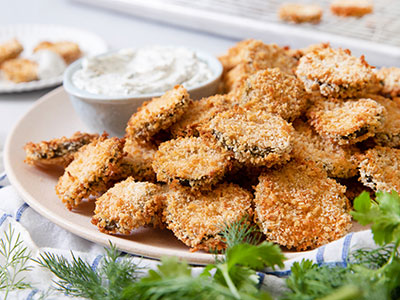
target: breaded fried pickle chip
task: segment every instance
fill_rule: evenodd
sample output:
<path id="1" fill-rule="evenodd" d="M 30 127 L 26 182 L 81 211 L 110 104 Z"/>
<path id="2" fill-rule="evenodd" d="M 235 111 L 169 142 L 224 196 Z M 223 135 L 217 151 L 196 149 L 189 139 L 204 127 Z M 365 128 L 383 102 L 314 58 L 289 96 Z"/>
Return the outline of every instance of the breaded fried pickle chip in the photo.
<path id="1" fill-rule="evenodd" d="M 345 235 L 351 227 L 351 217 L 347 211 L 347 199 L 344 194 L 346 189 L 334 180 L 328 178 L 324 170 L 311 163 L 302 163 L 294 160 L 284 166 L 279 170 L 270 170 L 259 177 L 259 183 L 256 188 L 255 197 L 255 214 L 257 222 L 269 241 L 277 243 L 290 249 L 294 248 L 298 250 L 312 249 L 337 239 Z"/>
<path id="2" fill-rule="evenodd" d="M 21 52 L 23 51 L 23 47 L 19 42 L 19 41 L 15 39 L 12 39 L 4 43 L 0 44 L 0 65 L 4 62 L 10 59 L 12 59 L 18 57 Z"/>
<path id="3" fill-rule="evenodd" d="M 364 155 L 360 157 L 359 169 L 360 173 L 360 180 L 364 185 L 369 187 L 375 191 L 385 191 L 390 192 L 393 190 L 400 192 L 400 150 L 387 147 L 381 147 L 379 146 L 369 150 Z"/>
<path id="4" fill-rule="evenodd" d="M 322 8 L 318 5 L 309 4 L 289 3 L 283 3 L 279 8 L 279 15 L 280 19 L 286 21 L 296 23 L 301 23 L 306 22 L 317 23 L 321 20 L 323 12 Z"/>
<path id="5" fill-rule="evenodd" d="M 336 99 L 320 99 L 309 109 L 307 113 L 310 123 L 321 136 L 334 142 L 340 145 L 353 144 L 364 140 L 369 137 L 374 136 L 376 131 L 382 126 L 386 114 L 386 110 L 382 105 L 371 99 L 361 99 L 344 101 Z"/>
<path id="6" fill-rule="evenodd" d="M 79 45 L 73 42 L 67 41 L 54 42 L 44 41 L 40 43 L 34 48 L 34 52 L 36 52 L 42 50 L 48 50 L 56 53 L 61 56 L 66 63 L 67 64 L 69 64 L 78 59 L 82 54 Z"/>
<path id="7" fill-rule="evenodd" d="M 321 48 L 307 54 L 300 59 L 296 72 L 297 77 L 302 81 L 307 92 L 311 93 L 317 91 L 322 95 L 327 97 L 348 98 L 362 97 L 369 92 L 375 92 L 380 89 L 379 83 L 376 75 L 373 71 L 372 67 L 365 61 L 363 56 L 359 58 L 352 56 L 349 50 L 326 48 Z"/>
<path id="8" fill-rule="evenodd" d="M 233 101 L 230 95 L 226 94 L 227 95 L 217 95 L 202 99 L 198 101 L 193 101 L 190 103 L 186 113 L 185 113 L 181 119 L 171 126 L 170 130 L 173 136 L 199 136 L 199 129 L 204 123 L 209 121 L 216 113 L 227 110 L 233 106 Z"/>
<path id="9" fill-rule="evenodd" d="M 260 71 L 252 75 L 245 81 L 243 81 L 237 92 L 237 97 L 240 104 L 247 109 L 256 110 L 260 110 L 278 114 L 285 120 L 292 121 L 298 117 L 305 111 L 308 101 L 308 96 L 305 91 L 301 82 L 294 76 L 282 72 L 277 68 Z"/>
<path id="10" fill-rule="evenodd" d="M 148 102 L 146 102 L 140 107 L 136 113 L 132 115 L 127 125 L 126 132 L 127 137 L 138 140 L 140 143 L 142 140 L 149 141 L 151 137 L 162 130 L 168 129 L 171 125 L 181 118 L 189 106 L 190 100 L 189 95 L 183 86 L 175 86 L 174 89 L 167 92 L 159 98 L 155 98 Z"/>
<path id="11" fill-rule="evenodd" d="M 65 137 L 53 139 L 49 141 L 44 141 L 37 143 L 28 143 L 23 147 L 26 153 L 26 157 L 25 162 L 33 165 L 37 164 L 48 165 L 59 165 L 65 168 L 74 158 L 74 154 L 83 146 L 89 143 L 100 136 L 98 134 L 94 134 L 82 133 L 78 131 L 73 134 L 69 139 Z"/>
<path id="12" fill-rule="evenodd" d="M 374 140 L 378 145 L 391 147 L 400 148 L 400 102 L 379 96 L 374 95 L 370 97 L 386 108 L 387 113 L 384 120 L 383 124 L 377 131 L 374 137 Z"/>
<path id="13" fill-rule="evenodd" d="M 147 225 L 159 226 L 158 222 L 160 211 L 162 211 L 162 188 L 155 184 L 147 182 L 136 182 L 130 177 L 125 180 L 117 184 L 96 200 L 96 207 L 92 219 L 92 223 L 96 225 L 101 232 L 116 234 L 116 233 L 125 234 L 129 234 L 136 228 Z"/>
<path id="14" fill-rule="evenodd" d="M 247 111 L 240 108 L 223 112 L 218 114 L 210 121 L 205 130 L 209 132 L 218 142 L 223 147 L 232 152 L 235 158 L 240 162 L 269 167 L 275 164 L 281 163 L 286 161 L 290 158 L 289 154 L 292 149 L 292 139 L 293 127 L 279 116 L 259 111 Z"/>
<path id="15" fill-rule="evenodd" d="M 66 206 L 70 210 L 80 204 L 83 199 L 92 195 L 96 196 L 103 193 L 108 189 L 115 179 L 120 176 L 120 172 L 119 168 L 120 162 L 123 156 L 123 142 L 117 138 L 106 139 L 105 137 L 102 137 L 79 149 L 74 159 L 65 170 L 64 174 L 60 177 L 56 186 L 56 192 L 58 196 Z"/>
<path id="16" fill-rule="evenodd" d="M 219 234 L 222 230 L 225 224 L 229 224 L 233 222 L 241 220 L 245 217 L 251 217 L 253 212 L 251 203 L 252 195 L 245 190 L 234 184 L 223 183 L 208 193 L 196 194 L 191 193 L 187 188 L 180 187 L 173 192 L 167 194 L 167 206 L 164 212 L 164 216 L 168 229 L 172 230 L 176 237 L 188 246 L 194 251 L 201 249 L 208 251 L 214 249 L 219 250 L 227 247 Z"/>
<path id="17" fill-rule="evenodd" d="M 349 178 L 357 175 L 357 161 L 352 155 L 358 151 L 353 147 L 339 146 L 326 139 L 324 139 L 315 132 L 310 125 L 300 120 L 296 120 L 293 125 L 296 130 L 294 135 L 293 144 L 293 150 L 291 154 L 292 157 L 308 161 L 311 160 L 319 166 L 325 169 L 329 177 L 342 178 Z"/>
<path id="18" fill-rule="evenodd" d="M 126 154 L 123 158 L 121 162 L 121 169 L 125 175 L 124 177 L 133 176 L 136 180 L 143 181 L 147 181 L 154 182 L 156 178 L 156 175 L 152 167 L 154 156 L 157 150 L 157 148 L 151 144 L 147 144 L 139 143 L 134 140 L 128 138 L 125 142 L 124 148 L 123 149 Z"/>
<path id="19" fill-rule="evenodd" d="M 16 83 L 27 82 L 39 79 L 37 73 L 38 66 L 36 62 L 26 59 L 20 58 L 16 58 L 5 61 L 1 66 L 1 69 L 7 79 Z"/>
<path id="20" fill-rule="evenodd" d="M 182 185 L 191 187 L 195 189 L 206 189 L 221 180 L 225 173 L 231 168 L 230 154 L 216 145 L 212 142 L 202 137 L 187 137 L 168 141 L 161 144 L 154 157 L 153 168 L 157 175 L 157 180 L 169 183 L 173 181 L 177 181 Z"/>
<path id="21" fill-rule="evenodd" d="M 392 97 L 395 97 L 400 96 L 400 68 L 393 67 L 387 68 L 383 67 L 377 72 L 377 76 L 383 86 L 381 93 L 384 95 L 388 95 Z"/>
<path id="22" fill-rule="evenodd" d="M 222 63 L 226 72 L 223 79 L 225 84 L 226 91 L 228 92 L 234 89 L 238 82 L 243 78 L 260 70 L 263 70 L 269 68 L 278 68 L 282 71 L 292 75 L 297 64 L 297 60 L 286 53 L 285 49 L 280 47 L 275 44 L 265 44 L 261 41 L 257 40 L 247 40 L 238 43 L 237 45 L 230 49 L 226 55 L 219 57 Z"/>

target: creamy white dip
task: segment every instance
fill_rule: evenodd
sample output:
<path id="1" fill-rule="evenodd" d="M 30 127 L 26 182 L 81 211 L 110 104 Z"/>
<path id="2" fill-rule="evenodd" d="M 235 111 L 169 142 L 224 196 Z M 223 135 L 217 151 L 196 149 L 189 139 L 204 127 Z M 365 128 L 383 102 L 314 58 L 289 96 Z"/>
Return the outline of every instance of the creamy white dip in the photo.
<path id="1" fill-rule="evenodd" d="M 41 50 L 34 53 L 31 59 L 36 62 L 38 66 L 37 70 L 37 74 L 39 79 L 47 79 L 56 77 L 62 75 L 66 68 L 66 64 L 61 56 L 54 52 L 46 50 Z"/>
<path id="2" fill-rule="evenodd" d="M 154 46 L 137 49 L 125 49 L 103 56 L 87 58 L 83 60 L 81 69 L 74 73 L 72 78 L 73 84 L 77 87 L 90 93 L 114 96 L 136 95 L 152 93 L 161 93 L 173 88 L 176 84 L 181 84 L 187 88 L 195 86 L 212 78 L 213 73 L 207 63 L 198 58 L 195 52 L 185 48 L 179 47 Z"/>

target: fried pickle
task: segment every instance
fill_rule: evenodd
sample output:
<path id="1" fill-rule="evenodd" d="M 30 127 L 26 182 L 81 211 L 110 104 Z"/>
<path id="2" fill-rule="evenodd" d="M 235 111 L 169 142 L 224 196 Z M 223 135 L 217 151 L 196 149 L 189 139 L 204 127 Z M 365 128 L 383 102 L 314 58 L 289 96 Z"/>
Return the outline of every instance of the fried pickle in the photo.
<path id="1" fill-rule="evenodd" d="M 379 69 L 377 73 L 377 76 L 383 86 L 381 92 L 383 95 L 392 97 L 396 97 L 400 96 L 400 68 L 392 67 L 388 68 L 382 67 L 384 68 Z"/>
<path id="2" fill-rule="evenodd" d="M 69 210 L 78 206 L 84 198 L 91 196 L 97 196 L 107 191 L 107 190 L 121 174 L 119 166 L 123 156 L 123 142 L 117 138 L 111 138 L 101 137 L 82 147 L 78 151 L 75 155 L 73 160 L 66 168 L 64 174 L 60 177 L 56 186 L 56 192 L 58 196 Z"/>
<path id="3" fill-rule="evenodd" d="M 53 139 L 48 141 L 44 141 L 37 143 L 28 142 L 24 147 L 26 154 L 24 162 L 33 165 L 58 165 L 66 168 L 74 158 L 74 154 L 83 146 L 90 143 L 100 135 L 94 134 L 82 133 L 78 131 L 73 134 L 70 138 L 65 137 Z"/>
<path id="4" fill-rule="evenodd" d="M 306 22 L 315 23 L 319 23 L 322 17 L 323 13 L 322 8 L 318 5 L 309 4 L 287 3 L 283 3 L 279 8 L 278 15 L 281 20 L 296 23 L 302 23 Z"/>
<path id="5" fill-rule="evenodd" d="M 226 247 L 223 238 L 219 234 L 223 229 L 226 224 L 241 220 L 246 217 L 252 217 L 253 212 L 252 207 L 252 195 L 247 191 L 234 184 L 223 183 L 208 193 L 194 194 L 187 188 L 179 187 L 175 190 L 167 194 L 167 204 L 164 212 L 164 216 L 168 229 L 172 230 L 176 237 L 188 246 L 194 251 L 202 249 L 206 251 L 215 250 L 220 250 Z"/>
<path id="6" fill-rule="evenodd" d="M 92 219 L 92 223 L 96 225 L 101 232 L 116 234 L 130 234 L 133 230 L 142 226 L 149 225 L 156 227 L 161 227 L 159 216 L 163 209 L 163 198 L 162 194 L 163 190 L 161 186 L 147 182 L 136 182 L 132 176 L 125 180 L 116 184 L 100 197 L 96 201 L 96 207 Z"/>
<path id="7" fill-rule="evenodd" d="M 368 0 L 333 0 L 330 6 L 330 9 L 333 14 L 344 17 L 361 17 L 367 14 L 369 14 L 373 12 L 373 6 L 372 1 Z"/>
<path id="8" fill-rule="evenodd" d="M 16 83 L 27 82 L 39 79 L 37 73 L 38 66 L 36 62 L 26 59 L 20 58 L 11 59 L 6 61 L 1 65 L 1 69 L 5 76 L 5 78 Z"/>
<path id="9" fill-rule="evenodd" d="M 311 162 L 300 162 L 293 160 L 278 170 L 269 170 L 259 177 L 259 183 L 256 187 L 255 197 L 254 201 L 256 221 L 266 236 L 268 240 L 291 249 L 301 250 L 312 249 L 328 243 L 344 236 L 349 230 L 351 226 L 351 217 L 348 211 L 348 201 L 344 194 L 346 189 L 334 180 L 328 178 L 326 172 Z"/>
<path id="10" fill-rule="evenodd" d="M 66 64 L 69 64 L 81 57 L 82 53 L 80 48 L 79 45 L 73 42 L 67 41 L 54 42 L 44 41 L 40 43 L 34 48 L 34 52 L 36 52 L 42 50 L 48 50 L 56 53 L 62 57 Z"/>
<path id="11" fill-rule="evenodd" d="M 194 189 L 208 189 L 220 181 L 232 165 L 231 158 L 229 153 L 212 142 L 203 137 L 182 137 L 177 139 L 168 141 L 160 145 L 158 150 L 155 155 L 153 163 L 153 168 L 157 175 L 157 180 L 169 183 L 175 181 L 184 186 L 188 186 Z"/>
<path id="12" fill-rule="evenodd" d="M 0 45 L 0 65 L 4 62 L 11 59 L 17 58 L 22 51 L 23 51 L 23 47 L 19 42 L 18 40 L 14 38 L 1 44 Z"/>
<path id="13" fill-rule="evenodd" d="M 374 136 L 376 131 L 381 127 L 386 116 L 386 109 L 382 105 L 371 99 L 360 99 L 343 101 L 339 99 L 325 99 L 321 98 L 309 109 L 307 113 L 310 123 L 314 128 L 318 134 L 325 138 L 330 140 L 340 145 L 353 144 L 365 140 L 369 137 Z"/>

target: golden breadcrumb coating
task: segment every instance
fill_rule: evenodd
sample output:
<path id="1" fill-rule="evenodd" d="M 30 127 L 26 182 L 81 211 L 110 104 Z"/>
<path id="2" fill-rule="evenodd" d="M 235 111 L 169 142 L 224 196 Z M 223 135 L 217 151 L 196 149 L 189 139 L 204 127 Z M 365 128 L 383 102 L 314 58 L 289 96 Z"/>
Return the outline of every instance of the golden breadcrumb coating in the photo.
<path id="1" fill-rule="evenodd" d="M 289 248 L 294 248 L 299 251 L 318 247 L 340 238 L 348 232 L 351 226 L 351 217 L 348 213 L 347 200 L 344 194 L 346 189 L 334 180 L 328 178 L 326 172 L 311 162 L 301 163 L 294 160 L 285 165 L 279 170 L 270 170 L 259 177 L 259 183 L 256 188 L 254 203 L 256 220 L 268 240 Z"/>
<path id="2" fill-rule="evenodd" d="M 391 67 L 387 68 L 383 67 L 383 68 L 379 69 L 377 73 L 377 76 L 383 86 L 381 93 L 386 96 L 386 95 L 389 96 L 393 97 L 400 96 L 400 68 L 395 67 Z"/>
<path id="3" fill-rule="evenodd" d="M 260 70 L 268 68 L 279 68 L 284 72 L 291 74 L 292 75 L 297 64 L 297 60 L 287 54 L 285 49 L 280 47 L 275 44 L 265 44 L 261 41 L 257 40 L 248 40 L 237 43 L 239 44 L 228 50 L 227 54 L 220 57 L 220 58 L 226 71 L 223 80 L 226 92 L 234 90 L 240 80 Z"/>
<path id="4" fill-rule="evenodd" d="M 220 234 L 225 224 L 229 224 L 240 220 L 246 217 L 252 217 L 253 212 L 252 207 L 252 194 L 234 184 L 224 183 L 207 193 L 191 193 L 188 188 L 179 187 L 174 191 L 167 194 L 167 204 L 164 212 L 164 216 L 168 229 L 172 230 L 176 237 L 188 246 L 194 251 L 202 249 L 206 251 L 215 250 L 220 250 L 227 247 L 226 246 Z"/>
<path id="5" fill-rule="evenodd" d="M 300 58 L 296 73 L 297 77 L 302 81 L 308 93 L 318 92 L 324 96 L 329 97 L 351 98 L 352 97 L 362 97 L 369 92 L 375 92 L 381 88 L 375 72 L 373 72 L 373 68 L 364 60 L 364 55 L 359 58 L 352 56 L 350 50 L 336 49 L 328 48 L 315 49 L 313 52 L 307 54 Z"/>
<path id="6" fill-rule="evenodd" d="M 97 134 L 82 133 L 78 131 L 73 134 L 70 138 L 65 137 L 53 139 L 48 141 L 44 141 L 37 143 L 28 142 L 24 147 L 26 154 L 24 162 L 33 165 L 58 165 L 65 168 L 74 158 L 74 154 L 83 146 L 91 142 L 100 136 Z"/>
<path id="7" fill-rule="evenodd" d="M 310 125 L 298 119 L 293 124 L 295 131 L 293 142 L 293 149 L 291 156 L 295 158 L 307 161 L 313 161 L 316 165 L 325 169 L 329 177 L 340 178 L 349 178 L 357 175 L 357 167 L 358 163 L 354 156 L 358 152 L 356 148 L 352 146 L 347 147 L 335 144 L 328 140 L 323 138 L 316 133 Z"/>
<path id="8" fill-rule="evenodd" d="M 78 206 L 84 198 L 91 196 L 96 196 L 105 192 L 112 185 L 114 180 L 120 177 L 121 172 L 119 168 L 120 162 L 123 156 L 123 141 L 116 138 L 107 139 L 103 136 L 89 144 L 81 147 L 75 155 L 74 159 L 65 170 L 64 174 L 60 177 L 56 186 L 56 192 L 58 196 L 66 206 L 70 210 Z"/>
<path id="9" fill-rule="evenodd" d="M 246 109 L 266 111 L 272 113 L 280 115 L 284 119 L 288 121 L 292 121 L 301 115 L 306 109 L 308 102 L 308 96 L 302 84 L 296 77 L 280 71 L 280 69 L 278 68 L 262 70 L 250 76 L 249 76 L 247 80 L 242 82 L 236 93 L 239 104 Z"/>
<path id="10" fill-rule="evenodd" d="M 123 177 L 133 176 L 136 180 L 141 181 L 156 182 L 156 175 L 152 167 L 153 160 L 157 149 L 154 145 L 150 144 L 144 144 L 128 138 L 125 142 L 123 150 L 126 155 L 123 158 L 121 162 L 121 169 L 123 173 Z"/>
<path id="11" fill-rule="evenodd" d="M 396 149 L 387 147 L 376 146 L 375 148 L 367 150 L 365 154 L 360 157 L 359 169 L 360 173 L 360 180 L 364 185 L 369 187 L 375 191 L 385 191 L 389 192 L 393 190 L 400 192 L 400 149 Z"/>
<path id="12" fill-rule="evenodd" d="M 232 165 L 230 154 L 207 139 L 203 137 L 182 137 L 177 139 L 168 141 L 161 144 L 155 155 L 153 163 L 153 168 L 157 175 L 157 180 L 169 183 L 175 181 L 182 185 L 191 187 L 194 189 L 208 189 L 213 185 L 220 181 Z"/>
<path id="13" fill-rule="evenodd" d="M 279 116 L 260 111 L 247 111 L 238 108 L 217 114 L 207 125 L 204 130 L 212 135 L 218 142 L 223 147 L 232 152 L 235 158 L 240 162 L 255 165 L 270 167 L 275 164 L 282 163 L 289 160 L 292 147 L 292 141 L 293 127 Z"/>
<path id="14" fill-rule="evenodd" d="M 39 79 L 38 78 L 37 71 L 38 66 L 36 62 L 26 59 L 18 58 L 14 58 L 16 59 L 11 59 L 6 61 L 1 65 L 1 69 L 5 76 L 5 78 L 16 83 L 27 82 Z"/>
<path id="15" fill-rule="evenodd" d="M 67 41 L 54 42 L 45 41 L 41 42 L 34 48 L 34 52 L 41 50 L 48 50 L 56 53 L 61 56 L 66 63 L 67 64 L 69 64 L 76 60 L 82 56 L 82 53 L 78 44 L 73 42 Z"/>
<path id="16" fill-rule="evenodd" d="M 382 125 L 386 116 L 386 109 L 382 105 L 371 99 L 360 99 L 343 101 L 338 99 L 325 99 L 321 98 L 308 110 L 307 114 L 311 125 L 315 128 L 316 132 L 323 137 L 331 140 L 339 145 L 354 144 L 375 135 L 375 133 Z"/>
<path id="17" fill-rule="evenodd" d="M 332 13 L 339 16 L 348 17 L 361 17 L 367 14 L 369 14 L 373 12 L 373 6 L 372 1 L 368 0 L 333 0 L 330 6 L 330 9 Z"/>
<path id="18" fill-rule="evenodd" d="M 160 224 L 153 222 L 158 220 L 157 216 L 163 209 L 163 198 L 162 193 L 163 189 L 158 185 L 147 182 L 136 182 L 132 176 L 125 180 L 116 184 L 100 197 L 96 201 L 96 207 L 92 219 L 92 223 L 96 225 L 101 232 L 116 234 L 130 234 L 135 229 L 147 225 L 158 227 Z"/>
<path id="19" fill-rule="evenodd" d="M 377 145 L 398 148 L 400 148 L 400 102 L 395 101 L 381 96 L 375 95 L 370 95 L 370 97 L 376 101 L 383 106 L 384 106 L 387 112 L 382 126 L 377 130 L 375 135 L 374 140 Z"/>
<path id="20" fill-rule="evenodd" d="M 323 13 L 322 8 L 318 5 L 309 4 L 289 3 L 283 3 L 279 8 L 278 14 L 281 20 L 296 23 L 302 23 L 306 22 L 315 23 L 319 23 L 322 17 Z"/>
<path id="21" fill-rule="evenodd" d="M 180 119 L 188 108 L 191 101 L 189 95 L 184 87 L 178 85 L 158 98 L 154 98 L 150 101 L 146 102 L 139 108 L 137 112 L 133 114 L 128 122 L 126 130 L 126 134 L 128 138 L 135 139 L 141 142 L 146 141 L 150 141 L 152 136 L 163 130 L 167 129 L 178 120 Z"/>
<path id="22" fill-rule="evenodd" d="M 227 95 L 217 95 L 202 99 L 198 101 L 194 101 L 190 103 L 187 110 L 181 119 L 171 126 L 170 131 L 174 137 L 183 136 L 199 136 L 199 130 L 203 124 L 207 122 L 214 117 L 216 113 L 227 110 L 233 106 L 233 100 L 230 95 L 226 94 Z"/>
<path id="23" fill-rule="evenodd" d="M 23 47 L 19 42 L 16 38 L 9 40 L 1 44 L 0 45 L 0 65 L 7 60 L 17 58 L 22 51 L 23 51 Z"/>

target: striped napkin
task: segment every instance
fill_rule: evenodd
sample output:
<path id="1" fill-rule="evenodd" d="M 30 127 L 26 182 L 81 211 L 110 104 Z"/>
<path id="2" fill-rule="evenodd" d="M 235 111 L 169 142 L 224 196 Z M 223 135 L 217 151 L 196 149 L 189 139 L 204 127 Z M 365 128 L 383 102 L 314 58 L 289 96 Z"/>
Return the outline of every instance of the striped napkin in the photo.
<path id="1" fill-rule="evenodd" d="M 69 259 L 71 250 L 78 256 L 91 263 L 92 269 L 96 268 L 104 253 L 103 247 L 83 239 L 57 226 L 38 214 L 18 196 L 17 192 L 9 182 L 3 168 L 3 162 L 0 151 L 0 236 L 1 238 L 11 225 L 15 232 L 20 234 L 25 244 L 31 252 L 34 258 L 45 251 L 63 255 Z M 309 259 L 320 264 L 345 266 L 349 252 L 361 248 L 376 248 L 370 230 L 347 234 L 344 238 L 314 250 L 306 252 L 285 262 L 285 267 L 280 270 L 267 270 L 259 273 L 260 287 L 268 291 L 275 297 L 279 297 L 286 290 L 284 277 L 290 275 L 290 268 L 293 263 L 305 259 Z M 25 290 L 15 291 L 8 295 L 8 299 L 38 299 L 47 292 L 54 279 L 53 275 L 46 270 L 39 267 L 32 261 L 30 265 L 35 266 L 32 271 L 26 273 L 26 281 L 34 288 Z M 158 261 L 136 257 L 132 257 L 134 262 L 145 268 L 156 268 Z M 45 299 L 68 299 L 65 295 L 52 292 Z M 5 293 L 0 292 L 0 298 Z"/>

